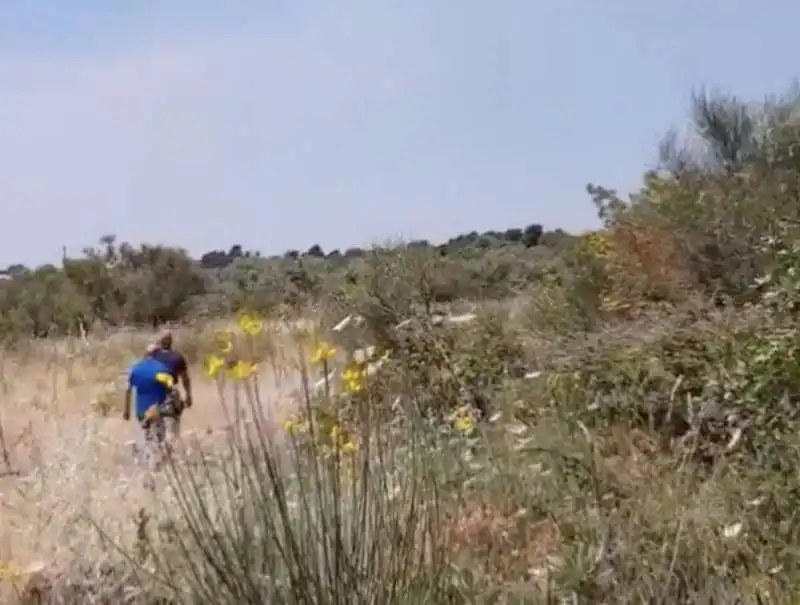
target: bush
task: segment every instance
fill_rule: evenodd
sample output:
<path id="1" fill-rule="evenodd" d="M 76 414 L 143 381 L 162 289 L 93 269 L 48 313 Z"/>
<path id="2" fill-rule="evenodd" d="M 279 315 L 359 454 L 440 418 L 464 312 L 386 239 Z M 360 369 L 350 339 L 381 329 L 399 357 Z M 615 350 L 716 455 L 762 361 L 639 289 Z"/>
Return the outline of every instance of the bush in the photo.
<path id="1" fill-rule="evenodd" d="M 184 250 L 168 246 L 117 244 L 114 236 L 101 237 L 100 248 L 87 248 L 81 257 L 63 257 L 61 267 L 46 265 L 32 270 L 17 264 L 0 273 L 0 336 L 10 342 L 21 338 L 84 334 L 94 328 L 149 325 L 221 318 L 244 309 L 270 315 L 291 307 L 296 312 L 341 296 L 344 290 L 374 289 L 382 271 L 392 284 L 391 271 L 406 271 L 404 279 L 414 279 L 418 304 L 447 303 L 460 299 L 501 299 L 535 281 L 540 271 L 535 262 L 550 255 L 539 244 L 540 239 L 558 244 L 571 237 L 564 233 L 544 234 L 536 224 L 526 230 L 459 236 L 436 248 L 425 241 L 374 248 L 371 252 L 359 249 L 325 255 L 320 246 L 311 246 L 306 254 L 293 251 L 281 257 L 263 258 L 256 252 L 244 252 L 240 246 L 233 246 L 229 252 L 211 251 L 195 262 Z"/>
<path id="2" fill-rule="evenodd" d="M 441 248 L 422 242 L 325 256 L 321 246 L 266 260 L 233 249 L 207 257 L 205 274 L 177 251 L 107 247 L 65 271 L 47 267 L 15 277 L 0 295 L 28 334 L 42 335 L 75 322 L 154 320 L 192 313 L 258 311 L 261 318 L 245 317 L 221 353 L 213 328 L 195 325 L 189 347 L 206 366 L 231 419 L 226 440 L 196 445 L 194 457 L 173 459 L 151 520 L 136 520 L 136 548 L 119 544 L 112 575 L 128 589 L 180 602 L 382 603 L 779 603 L 798 599 L 797 512 L 800 419 L 797 414 L 800 269 L 796 208 L 796 118 L 792 99 L 754 109 L 731 98 L 697 97 L 693 109 L 705 144 L 699 154 L 673 145 L 660 170 L 647 175 L 642 189 L 625 201 L 602 187 L 590 187 L 604 228 L 577 238 L 542 233 L 540 228 L 458 236 Z M 300 368 L 298 397 L 286 395 L 290 408 L 263 400 L 256 366 Z M 149 269 L 150 264 L 181 269 L 172 291 L 135 298 L 171 275 Z M 71 296 L 65 315 L 46 300 L 56 286 Z M 97 522 L 105 539 L 126 534 Z"/>

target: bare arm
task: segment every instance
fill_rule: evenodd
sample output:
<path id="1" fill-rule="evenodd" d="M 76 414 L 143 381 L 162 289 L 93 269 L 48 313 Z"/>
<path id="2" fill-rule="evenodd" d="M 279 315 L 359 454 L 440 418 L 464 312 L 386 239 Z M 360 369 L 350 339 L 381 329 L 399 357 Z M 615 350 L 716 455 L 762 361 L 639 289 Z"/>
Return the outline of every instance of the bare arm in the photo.
<path id="1" fill-rule="evenodd" d="M 192 399 L 191 380 L 188 368 L 188 364 L 183 356 L 181 356 L 180 379 L 182 385 L 185 393 L 187 407 L 191 407 L 192 403 Z"/>
<path id="2" fill-rule="evenodd" d="M 191 381 L 188 370 L 187 368 L 181 376 L 181 381 L 188 401 L 192 401 Z"/>
<path id="3" fill-rule="evenodd" d="M 132 392 L 132 388 L 129 384 L 125 393 L 124 403 L 123 420 L 129 420 L 130 416 L 131 406 Z"/>

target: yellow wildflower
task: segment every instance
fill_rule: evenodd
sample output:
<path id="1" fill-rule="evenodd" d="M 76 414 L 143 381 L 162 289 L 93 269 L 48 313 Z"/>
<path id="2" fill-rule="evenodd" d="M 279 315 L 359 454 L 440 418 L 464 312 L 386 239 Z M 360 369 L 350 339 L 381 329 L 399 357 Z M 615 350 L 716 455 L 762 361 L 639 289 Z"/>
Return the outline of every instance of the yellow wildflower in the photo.
<path id="1" fill-rule="evenodd" d="M 363 391 L 364 385 L 363 379 L 359 378 L 352 378 L 344 381 L 343 386 L 343 391 L 347 394 L 354 395 Z"/>
<path id="2" fill-rule="evenodd" d="M 348 394 L 354 394 L 362 391 L 364 387 L 366 373 L 366 364 L 354 361 L 350 361 L 346 366 L 341 375 L 342 385 L 343 391 Z"/>
<path id="3" fill-rule="evenodd" d="M 290 435 L 295 435 L 308 432 L 309 428 L 309 423 L 306 421 L 301 421 L 297 416 L 292 416 L 284 421 L 282 426 L 285 432 Z"/>
<path id="4" fill-rule="evenodd" d="M 220 357 L 215 355 L 212 355 L 205 358 L 205 372 L 207 376 L 212 378 L 216 377 L 225 366 L 226 364 L 225 360 Z"/>
<path id="5" fill-rule="evenodd" d="M 454 411 L 450 416 L 450 418 L 453 423 L 454 428 L 459 431 L 464 433 L 468 433 L 475 429 L 475 423 L 473 419 L 468 406 L 463 406 Z"/>
<path id="6" fill-rule="evenodd" d="M 315 364 L 329 361 L 333 357 L 337 350 L 329 343 L 323 341 L 317 347 L 310 361 Z"/>
<path id="7" fill-rule="evenodd" d="M 326 455 L 332 455 L 337 449 L 340 454 L 353 454 L 357 449 L 355 441 L 348 435 L 348 430 L 342 428 L 339 424 L 333 423 L 330 427 L 327 432 L 330 438 L 330 442 L 329 442 L 331 449 Z"/>
<path id="8" fill-rule="evenodd" d="M 263 321 L 260 319 L 254 316 L 246 314 L 240 314 L 237 321 L 239 327 L 243 333 L 250 336 L 254 336 L 260 333 L 263 328 Z"/>
<path id="9" fill-rule="evenodd" d="M 362 391 L 364 386 L 363 381 L 358 379 L 352 380 L 345 380 L 343 386 L 343 391 L 347 394 L 354 395 Z"/>
<path id="10" fill-rule="evenodd" d="M 468 416 L 461 416 L 456 419 L 454 423 L 454 427 L 459 431 L 465 433 L 471 432 L 475 427 L 473 420 Z"/>
<path id="11" fill-rule="evenodd" d="M 243 380 L 252 376 L 256 371 L 257 368 L 255 363 L 240 360 L 233 364 L 228 371 L 228 376 L 234 380 Z"/>

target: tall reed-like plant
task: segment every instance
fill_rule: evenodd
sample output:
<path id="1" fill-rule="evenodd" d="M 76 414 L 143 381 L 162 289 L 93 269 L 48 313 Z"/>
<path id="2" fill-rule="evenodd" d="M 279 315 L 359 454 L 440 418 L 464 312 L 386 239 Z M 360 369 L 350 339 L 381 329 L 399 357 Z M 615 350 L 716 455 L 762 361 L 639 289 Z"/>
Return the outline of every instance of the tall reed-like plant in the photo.
<path id="1" fill-rule="evenodd" d="M 235 407 L 245 409 L 247 418 L 239 430 L 232 431 L 223 454 L 199 454 L 196 464 L 173 463 L 166 474 L 174 495 L 159 537 L 149 536 L 152 558 L 147 566 L 176 603 L 187 604 L 289 603 L 294 604 L 377 604 L 441 602 L 446 587 L 443 534 L 440 530 L 436 461 L 425 455 L 435 434 L 427 432 L 424 424 L 405 416 L 389 426 L 379 426 L 366 371 L 360 374 L 361 385 L 349 373 L 350 411 L 346 427 L 337 411 L 339 400 L 331 383 L 317 396 L 309 385 L 308 372 L 303 369 L 302 422 L 280 422 L 269 413 L 270 403 L 263 401 L 254 380 L 237 383 Z"/>

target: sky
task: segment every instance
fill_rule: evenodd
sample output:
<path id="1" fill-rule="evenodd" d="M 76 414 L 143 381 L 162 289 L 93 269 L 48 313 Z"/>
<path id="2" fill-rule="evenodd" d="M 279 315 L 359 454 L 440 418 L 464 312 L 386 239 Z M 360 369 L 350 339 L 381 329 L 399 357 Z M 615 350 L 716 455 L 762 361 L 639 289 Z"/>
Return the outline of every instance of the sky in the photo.
<path id="1" fill-rule="evenodd" d="M 139 0 L 135 2 L 6 0 L 0 4 L 0 214 L 5 222 L 0 239 L 0 264 L 57 262 L 63 245 L 73 254 L 109 233 L 123 241 L 180 245 L 195 254 L 237 243 L 268 255 L 319 244 L 326 250 L 374 244 L 397 238 L 443 240 L 462 232 L 521 227 L 531 223 L 574 231 L 595 227 L 597 220 L 584 186 L 591 182 L 627 192 L 637 188 L 643 171 L 655 163 L 658 143 L 668 128 L 685 124 L 691 92 L 705 85 L 755 98 L 787 89 L 795 77 L 795 31 L 800 18 L 800 2 L 723 0 L 657 2 L 580 0 L 337 0 Z"/>

